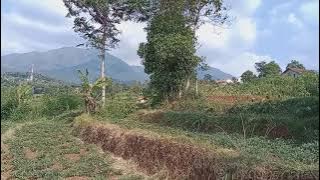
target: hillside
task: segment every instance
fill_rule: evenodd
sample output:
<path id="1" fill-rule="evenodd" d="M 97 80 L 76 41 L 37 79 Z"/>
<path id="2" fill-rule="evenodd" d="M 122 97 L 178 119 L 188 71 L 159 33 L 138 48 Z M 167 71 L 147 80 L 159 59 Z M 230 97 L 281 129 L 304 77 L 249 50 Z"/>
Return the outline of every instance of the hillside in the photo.
<path id="1" fill-rule="evenodd" d="M 21 82 L 26 82 L 30 77 L 30 73 L 22 72 L 6 72 L 1 74 L 1 86 L 3 87 L 7 86 L 11 86 L 19 84 Z M 69 84 L 65 82 L 60 80 L 57 80 L 41 74 L 35 73 L 34 75 L 34 79 L 33 81 L 35 85 L 43 85 L 50 86 L 48 85 L 56 86 L 67 85 Z"/>
<path id="2" fill-rule="evenodd" d="M 219 80 L 230 79 L 234 76 L 233 75 L 226 73 L 216 68 L 210 67 L 206 70 L 201 70 L 199 67 L 197 71 L 198 75 L 197 74 L 198 79 L 203 79 L 206 74 L 210 74 L 211 75 L 213 80 Z"/>
<path id="3" fill-rule="evenodd" d="M 92 80 L 98 77 L 100 69 L 99 64 L 100 62 L 97 55 L 98 54 L 97 50 L 91 49 L 84 49 L 72 47 L 65 47 L 63 48 L 56 49 L 45 52 L 35 52 L 16 54 L 18 53 L 6 55 L 1 57 L 1 72 L 26 72 L 30 70 L 31 64 L 34 64 L 35 70 L 38 73 L 50 76 L 50 77 L 68 82 L 72 82 L 79 83 L 77 72 L 78 69 L 82 70 L 89 69 L 90 79 Z M 144 68 L 141 66 L 131 66 L 122 60 L 106 52 L 106 74 L 116 81 L 127 82 L 138 81 L 143 82 L 148 80 L 148 75 L 144 73 Z M 198 78 L 202 79 L 205 74 L 211 74 L 214 79 L 230 79 L 232 75 L 223 72 L 218 69 L 210 67 L 210 69 L 206 71 L 201 71 L 198 68 Z"/>

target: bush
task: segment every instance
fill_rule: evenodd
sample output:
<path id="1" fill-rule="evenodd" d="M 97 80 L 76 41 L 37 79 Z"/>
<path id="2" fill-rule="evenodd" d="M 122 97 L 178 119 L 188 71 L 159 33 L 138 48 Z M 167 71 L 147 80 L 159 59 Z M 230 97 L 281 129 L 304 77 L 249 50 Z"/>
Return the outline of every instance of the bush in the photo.
<path id="1" fill-rule="evenodd" d="M 14 93 L 13 88 L 7 89 L 9 88 L 1 88 L 1 120 L 6 119 L 8 119 L 15 108 L 17 108 L 18 104 L 18 103 L 14 98 Z"/>
<path id="2" fill-rule="evenodd" d="M 106 117 L 116 118 L 119 119 L 127 117 L 130 114 L 134 112 L 138 109 L 138 107 L 136 103 L 136 99 L 134 95 L 130 93 L 126 92 L 120 92 L 122 93 L 118 93 L 111 97 L 110 97 L 106 100 L 106 104 L 105 108 L 100 111 L 99 114 Z"/>
<path id="3" fill-rule="evenodd" d="M 1 120 L 5 119 L 9 119 L 13 115 L 21 114 L 29 112 L 29 110 L 25 110 L 29 104 L 28 103 L 28 102 L 31 98 L 31 86 L 24 84 L 23 84 L 16 87 L 13 87 L 1 88 Z"/>
<path id="4" fill-rule="evenodd" d="M 201 90 L 203 94 L 210 95 L 250 95 L 265 96 L 281 98 L 296 97 L 319 96 L 319 75 L 314 73 L 305 73 L 299 77 L 295 78 L 287 76 L 282 76 L 268 77 L 262 78 L 246 83 L 230 85 L 222 86 L 217 86 L 209 84 L 201 84 L 200 90 Z"/>
<path id="5" fill-rule="evenodd" d="M 43 97 L 43 107 L 42 111 L 43 115 L 54 116 L 58 115 L 66 111 L 73 110 L 75 110 L 83 106 L 84 103 L 81 97 L 77 95 L 71 94 L 58 94 L 60 95 L 52 96 L 47 95 Z"/>
<path id="6" fill-rule="evenodd" d="M 272 101 L 261 103 L 237 105 L 225 113 L 219 114 L 208 113 L 203 111 L 190 112 L 189 110 L 180 112 L 172 111 L 162 113 L 161 120 L 154 120 L 151 118 L 147 118 L 146 121 L 160 124 L 166 126 L 174 127 L 190 131 L 195 131 L 209 133 L 222 132 L 239 133 L 246 137 L 255 136 L 266 136 L 274 138 L 292 138 L 298 141 L 310 142 L 319 139 L 319 99 L 316 97 L 306 97 L 302 98 L 296 98 L 285 100 Z"/>

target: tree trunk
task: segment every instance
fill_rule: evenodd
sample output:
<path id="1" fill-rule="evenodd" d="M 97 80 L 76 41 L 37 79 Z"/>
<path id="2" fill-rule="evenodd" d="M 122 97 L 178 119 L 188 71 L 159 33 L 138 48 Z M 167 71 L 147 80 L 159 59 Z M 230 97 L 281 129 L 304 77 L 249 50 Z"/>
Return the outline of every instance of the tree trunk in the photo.
<path id="1" fill-rule="evenodd" d="M 101 71 L 100 78 L 104 79 L 105 77 L 105 52 L 104 47 L 103 49 L 101 49 L 100 61 L 101 59 L 100 67 Z M 105 107 L 105 97 L 106 87 L 107 86 L 103 85 L 102 90 L 102 107 Z"/>
<path id="2" fill-rule="evenodd" d="M 108 33 L 104 30 L 103 36 L 102 39 L 102 47 L 100 47 L 101 53 L 101 57 L 100 55 L 101 61 L 100 67 L 101 69 L 101 76 L 100 74 L 101 79 L 105 79 L 105 48 L 106 44 L 107 34 L 105 33 Z M 104 84 L 102 87 L 102 106 L 104 109 L 105 105 L 106 97 L 104 96 L 106 96 L 105 92 L 106 94 L 106 87 Z"/>
<path id="3" fill-rule="evenodd" d="M 178 97 L 180 100 L 182 97 L 182 89 L 180 87 Z"/>
<path id="4" fill-rule="evenodd" d="M 196 82 L 195 86 L 196 90 L 196 94 L 197 96 L 199 92 L 198 91 L 198 81 L 197 78 L 195 84 Z"/>
<path id="5" fill-rule="evenodd" d="M 190 77 L 188 77 L 187 80 L 186 84 L 185 91 L 188 91 L 190 86 Z"/>

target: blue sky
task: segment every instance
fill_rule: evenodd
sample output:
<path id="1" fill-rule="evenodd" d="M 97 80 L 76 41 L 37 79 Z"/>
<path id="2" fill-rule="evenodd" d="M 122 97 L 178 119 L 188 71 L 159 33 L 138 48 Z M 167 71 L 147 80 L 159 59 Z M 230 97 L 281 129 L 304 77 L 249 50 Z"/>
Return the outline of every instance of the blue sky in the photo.
<path id="1" fill-rule="evenodd" d="M 226 4 L 231 7 L 229 13 L 233 18 L 232 25 L 227 28 L 220 28 L 207 24 L 203 25 L 197 32 L 199 44 L 198 54 L 206 57 L 208 64 L 239 77 L 246 70 L 254 70 L 254 63 L 262 60 L 269 61 L 274 60 L 280 64 L 283 70 L 290 59 L 296 59 L 303 63 L 308 69 L 319 69 L 319 0 L 225 0 Z M 17 53 L 21 53 L 33 51 L 43 51 L 68 46 L 74 46 L 84 41 L 79 36 L 72 31 L 72 19 L 65 18 L 66 10 L 61 0 L 6 0 L 1 2 L 1 54 Z M 132 65 L 139 65 L 141 61 L 136 54 L 138 43 L 146 41 L 146 34 L 143 29 L 146 24 L 139 24 L 131 22 L 126 22 L 119 25 L 119 29 L 123 32 L 120 36 L 121 41 L 117 49 L 110 52 Z"/>

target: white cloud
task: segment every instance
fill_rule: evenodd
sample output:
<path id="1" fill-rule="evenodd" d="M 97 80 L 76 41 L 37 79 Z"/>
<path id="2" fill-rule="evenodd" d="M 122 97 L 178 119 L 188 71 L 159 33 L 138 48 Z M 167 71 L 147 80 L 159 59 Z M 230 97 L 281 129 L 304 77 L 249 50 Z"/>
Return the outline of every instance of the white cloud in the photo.
<path id="1" fill-rule="evenodd" d="M 261 6 L 262 2 L 261 0 L 240 0 L 242 1 L 236 0 L 227 0 L 226 3 L 227 4 L 231 6 L 231 10 L 229 13 L 236 16 L 242 15 L 240 16 L 249 16 L 253 15 L 260 6 Z"/>
<path id="2" fill-rule="evenodd" d="M 250 11 L 250 14 L 255 12 L 257 8 L 261 5 L 261 0 L 246 0 L 245 3 L 246 6 L 248 10 L 249 13 Z"/>
<path id="3" fill-rule="evenodd" d="M 147 26 L 146 25 L 145 23 L 124 22 L 123 22 L 116 27 L 122 32 L 119 36 L 120 42 L 118 48 L 111 50 L 111 53 L 120 58 L 126 61 L 128 64 L 133 65 L 140 65 L 140 59 L 137 54 L 138 47 L 140 42 L 146 42 L 146 32 L 142 29 Z"/>
<path id="4" fill-rule="evenodd" d="M 57 33 L 61 32 L 70 31 L 71 24 L 70 27 L 66 26 L 67 25 L 58 26 L 49 24 L 45 24 L 41 22 L 34 19 L 29 19 L 17 13 L 6 13 L 8 14 L 4 14 L 3 17 L 5 20 L 6 21 L 10 21 L 10 23 L 23 26 L 27 26 L 39 29 L 40 30 L 45 31 L 49 33 Z"/>
<path id="5" fill-rule="evenodd" d="M 228 44 L 228 42 L 230 39 L 230 30 L 228 29 L 224 29 L 219 27 L 215 27 L 211 24 L 207 23 L 200 27 L 196 34 L 197 34 L 198 38 L 198 40 L 201 46 L 204 46 L 212 48 L 227 48 Z"/>
<path id="6" fill-rule="evenodd" d="M 235 31 L 239 33 L 239 34 L 242 39 L 243 40 L 251 44 L 252 43 L 255 41 L 256 35 L 256 23 L 250 18 L 240 18 L 235 27 Z"/>
<path id="7" fill-rule="evenodd" d="M 11 0 L 16 2 L 13 3 L 20 3 L 25 5 L 26 6 L 31 6 L 43 9 L 45 9 L 50 12 L 60 16 L 65 16 L 67 13 L 67 9 L 64 5 L 63 1 L 61 0 L 39 0 L 35 2 L 34 0 Z"/>
<path id="8" fill-rule="evenodd" d="M 271 16 L 277 16 L 288 9 L 289 9 L 292 4 L 290 1 L 288 2 L 286 2 L 279 5 L 274 6 L 269 12 Z"/>
<path id="9" fill-rule="evenodd" d="M 255 73 L 257 73 L 255 68 L 254 66 L 256 62 L 264 61 L 269 62 L 273 60 L 271 57 L 263 55 L 257 55 L 251 52 L 245 52 L 238 54 L 234 55 L 226 60 L 222 62 L 212 62 L 210 65 L 217 68 L 221 69 L 223 71 L 230 73 L 235 76 L 237 77 L 241 76 L 241 74 L 247 70 L 249 70 Z"/>
<path id="10" fill-rule="evenodd" d="M 303 24 L 300 19 L 298 19 L 294 13 L 290 13 L 288 16 L 287 21 L 292 24 L 295 25 L 300 28 L 303 27 Z"/>

